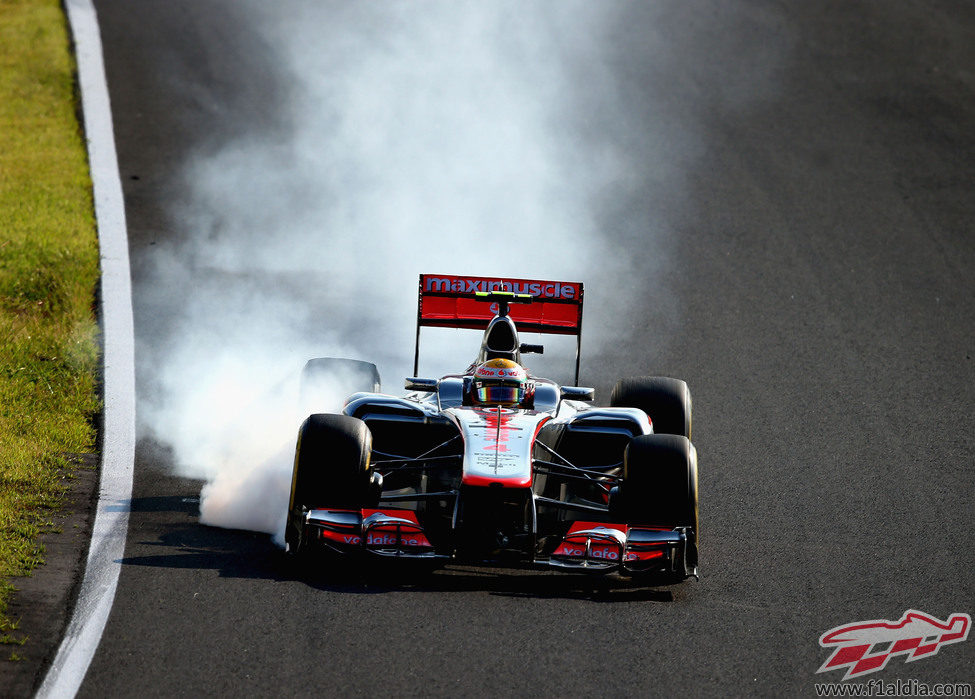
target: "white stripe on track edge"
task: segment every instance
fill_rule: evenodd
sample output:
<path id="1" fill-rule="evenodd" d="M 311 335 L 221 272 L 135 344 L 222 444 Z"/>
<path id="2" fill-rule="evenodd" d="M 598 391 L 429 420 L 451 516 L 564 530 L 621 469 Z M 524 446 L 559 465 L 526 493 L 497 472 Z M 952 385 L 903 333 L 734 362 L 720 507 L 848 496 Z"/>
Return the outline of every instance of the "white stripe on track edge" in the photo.
<path id="1" fill-rule="evenodd" d="M 98 502 L 84 575 L 74 611 L 57 653 L 36 695 L 43 699 L 76 696 L 99 643 L 113 603 L 125 547 L 132 490 L 135 436 L 134 334 L 127 236 L 124 206 L 99 29 L 92 0 L 64 0 L 74 43 L 92 182 L 100 252 L 101 278 L 101 309 L 104 356 L 104 411 L 101 471 Z"/>

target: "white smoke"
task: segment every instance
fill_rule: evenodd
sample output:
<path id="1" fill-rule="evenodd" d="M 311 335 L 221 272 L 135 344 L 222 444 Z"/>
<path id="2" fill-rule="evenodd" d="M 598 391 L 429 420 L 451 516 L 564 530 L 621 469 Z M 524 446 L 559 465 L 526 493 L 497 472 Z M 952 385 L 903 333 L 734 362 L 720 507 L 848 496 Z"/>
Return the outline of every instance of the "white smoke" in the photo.
<path id="1" fill-rule="evenodd" d="M 165 337 L 139 349 L 152 377 L 139 409 L 143 432 L 171 445 L 179 472 L 207 479 L 201 498 L 201 520 L 209 524 L 282 534 L 296 430 L 296 376 L 305 360 L 317 356 L 353 357 L 378 363 L 386 391 L 396 393 L 412 370 L 417 277 L 421 273 L 499 275 L 587 282 L 587 342 L 618 336 L 617 314 L 600 307 L 609 289 L 634 272 L 631 249 L 612 246 L 601 230 L 606 199 L 631 196 L 642 165 L 620 144 L 594 126 L 608 121 L 617 96 L 604 53 L 615 14 L 601 3 L 577 2 L 552 4 L 447 2 L 362 4 L 261 4 L 249 13 L 290 79 L 277 130 L 250 130 L 215 149 L 203 149 L 184 166 L 185 193 L 169 211 L 181 234 L 154 249 L 142 287 L 165 324 Z M 462 369 L 474 357 L 479 337 L 469 331 L 425 332 L 420 373 L 434 375 Z M 570 378 L 574 344 L 543 339 L 560 356 L 537 361 Z M 650 229 L 641 232 L 641 243 L 654 248 L 653 264 L 639 269 L 647 275 L 667 258 Z M 667 168 L 657 163 L 654 175 L 663 179 Z"/>

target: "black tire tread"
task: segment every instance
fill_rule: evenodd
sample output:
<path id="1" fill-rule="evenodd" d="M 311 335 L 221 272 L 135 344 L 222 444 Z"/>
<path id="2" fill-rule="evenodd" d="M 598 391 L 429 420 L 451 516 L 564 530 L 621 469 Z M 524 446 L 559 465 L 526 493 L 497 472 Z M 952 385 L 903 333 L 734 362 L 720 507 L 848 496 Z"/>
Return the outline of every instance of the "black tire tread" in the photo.
<path id="1" fill-rule="evenodd" d="M 299 430 L 292 483 L 291 512 L 301 507 L 330 507 L 346 509 L 357 509 L 365 503 L 370 473 L 371 433 L 363 421 L 349 416 L 328 414 L 313 414 L 306 419 Z"/>
<path id="2" fill-rule="evenodd" d="M 610 405 L 614 407 L 628 407 L 637 408 L 646 412 L 652 422 L 654 433 L 680 435 L 690 439 L 692 426 L 692 400 L 688 386 L 683 380 L 666 377 L 644 376 L 620 379 L 615 386 L 610 397 Z"/>
<path id="3" fill-rule="evenodd" d="M 698 530 L 697 465 L 696 450 L 687 438 L 678 435 L 652 434 L 634 438 L 627 447 L 624 455 L 623 482 L 620 488 L 620 504 L 627 523 L 673 527 L 688 526 Z"/>

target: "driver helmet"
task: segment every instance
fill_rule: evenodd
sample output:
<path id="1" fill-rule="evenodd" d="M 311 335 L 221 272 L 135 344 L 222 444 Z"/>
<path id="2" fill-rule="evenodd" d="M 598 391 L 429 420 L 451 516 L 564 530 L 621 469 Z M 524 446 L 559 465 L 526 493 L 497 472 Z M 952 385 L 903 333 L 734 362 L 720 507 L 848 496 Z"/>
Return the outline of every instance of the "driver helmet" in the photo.
<path id="1" fill-rule="evenodd" d="M 472 402 L 477 405 L 504 406 L 520 406 L 533 392 L 533 383 L 529 381 L 526 369 L 510 359 L 495 358 L 482 363 L 475 369 L 471 385 Z"/>

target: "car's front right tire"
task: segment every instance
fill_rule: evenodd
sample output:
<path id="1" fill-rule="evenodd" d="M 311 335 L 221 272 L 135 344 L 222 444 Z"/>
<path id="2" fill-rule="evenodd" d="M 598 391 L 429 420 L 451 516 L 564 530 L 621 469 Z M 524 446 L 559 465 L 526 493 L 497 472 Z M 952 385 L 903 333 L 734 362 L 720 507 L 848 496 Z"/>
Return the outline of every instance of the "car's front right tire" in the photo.
<path id="1" fill-rule="evenodd" d="M 665 377 L 646 376 L 621 379 L 614 388 L 610 400 L 610 406 L 637 408 L 647 413 L 652 423 L 654 433 L 680 435 L 690 439 L 692 426 L 692 400 L 687 384 L 683 380 Z"/>
<path id="2" fill-rule="evenodd" d="M 698 562 L 698 535 L 699 531 L 697 451 L 686 437 L 666 434 L 650 434 L 634 438 L 627 447 L 624 454 L 623 479 L 613 500 L 613 508 L 626 524 L 672 528 L 685 527 L 688 540 L 686 564 L 690 570 L 696 569 Z"/>

